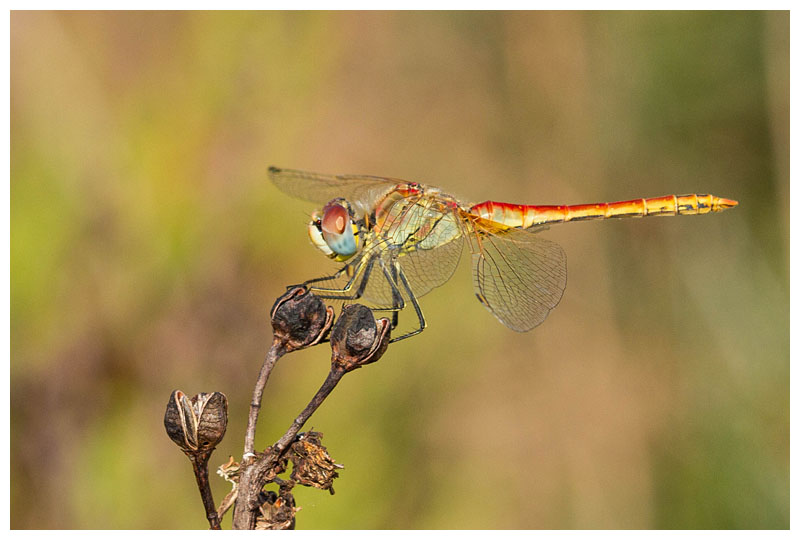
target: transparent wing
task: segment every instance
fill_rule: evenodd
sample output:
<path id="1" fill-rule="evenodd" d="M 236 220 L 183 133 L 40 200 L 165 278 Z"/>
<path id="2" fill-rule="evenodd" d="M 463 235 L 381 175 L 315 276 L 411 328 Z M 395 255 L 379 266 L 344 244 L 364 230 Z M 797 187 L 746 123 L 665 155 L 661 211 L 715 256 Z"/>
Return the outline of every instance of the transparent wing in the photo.
<path id="1" fill-rule="evenodd" d="M 509 229 L 490 234 L 478 233 L 473 245 L 473 280 L 476 293 L 479 299 L 502 323 L 513 330 L 521 332 L 530 330 L 543 322 L 553 308 L 559 303 L 566 285 L 566 255 L 558 244 L 537 236 L 533 230 Z"/>
<path id="2" fill-rule="evenodd" d="M 294 197 L 320 204 L 325 204 L 335 198 L 343 197 L 352 203 L 363 204 L 362 211 L 372 206 L 374 202 L 386 194 L 396 185 L 408 183 L 402 180 L 371 176 L 348 175 L 334 176 L 294 170 L 269 167 L 269 174 L 271 181 L 282 191 Z"/>
<path id="3" fill-rule="evenodd" d="M 458 265 L 463 248 L 463 238 L 459 237 L 439 246 L 434 249 L 419 249 L 400 259 L 401 267 L 409 282 L 410 286 L 416 297 L 421 297 L 450 279 Z"/>

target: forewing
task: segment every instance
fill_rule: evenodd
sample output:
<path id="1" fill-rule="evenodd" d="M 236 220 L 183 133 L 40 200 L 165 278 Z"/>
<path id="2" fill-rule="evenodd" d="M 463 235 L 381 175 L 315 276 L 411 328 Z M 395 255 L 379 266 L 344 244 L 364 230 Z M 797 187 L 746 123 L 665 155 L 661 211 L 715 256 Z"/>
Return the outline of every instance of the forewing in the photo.
<path id="1" fill-rule="evenodd" d="M 386 194 L 394 187 L 405 182 L 401 180 L 371 176 L 349 175 L 334 176 L 294 170 L 269 167 L 269 174 L 271 181 L 282 191 L 294 197 L 323 205 L 336 198 L 345 198 L 351 203 L 363 205 L 359 211 L 369 210 L 372 204 Z"/>
<path id="2" fill-rule="evenodd" d="M 509 229 L 489 234 L 479 234 L 473 248 L 473 280 L 476 294 L 481 302 L 504 324 L 513 330 L 521 332 L 528 331 L 542 323 L 553 308 L 559 303 L 566 285 L 566 255 L 558 244 L 540 237 L 530 230 Z"/>

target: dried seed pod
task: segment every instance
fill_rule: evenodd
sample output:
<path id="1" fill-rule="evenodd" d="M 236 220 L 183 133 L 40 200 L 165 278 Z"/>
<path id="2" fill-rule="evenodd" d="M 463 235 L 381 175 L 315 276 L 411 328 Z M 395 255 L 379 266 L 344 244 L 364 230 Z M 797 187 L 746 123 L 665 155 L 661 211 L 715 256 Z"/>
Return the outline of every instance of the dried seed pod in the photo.
<path id="1" fill-rule="evenodd" d="M 283 343 L 287 352 L 311 346 L 320 342 L 331 328 L 334 318 L 334 311 L 332 307 L 326 305 L 317 297 L 302 287 L 295 287 L 277 299 L 271 311 L 271 318 L 275 339 Z"/>
<path id="2" fill-rule="evenodd" d="M 224 437 L 227 425 L 227 397 L 220 392 L 202 393 L 196 395 L 190 399 L 181 390 L 175 390 L 170 397 L 165 414 L 164 423 L 168 436 L 187 453 L 207 452 L 213 449 Z"/>
<path id="3" fill-rule="evenodd" d="M 344 306 L 340 318 L 334 326 L 331 332 L 332 360 L 333 365 L 346 371 L 351 371 L 367 364 L 377 361 L 385 351 L 389 344 L 390 324 L 388 319 L 383 318 L 376 321 L 372 312 L 368 307 L 358 304 Z"/>

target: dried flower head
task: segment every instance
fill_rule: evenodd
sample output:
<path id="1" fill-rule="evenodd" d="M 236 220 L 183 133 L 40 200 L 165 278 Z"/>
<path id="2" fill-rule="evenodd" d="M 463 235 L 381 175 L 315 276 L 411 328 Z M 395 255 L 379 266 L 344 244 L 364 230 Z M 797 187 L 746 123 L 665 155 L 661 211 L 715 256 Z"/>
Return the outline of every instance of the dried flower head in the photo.
<path id="1" fill-rule="evenodd" d="M 332 485 L 334 480 L 339 476 L 337 470 L 343 468 L 341 464 L 336 464 L 325 448 L 321 443 L 322 433 L 311 431 L 299 435 L 296 441 L 291 445 L 290 459 L 293 464 L 291 479 L 302 485 L 330 491 L 330 494 L 334 493 Z"/>

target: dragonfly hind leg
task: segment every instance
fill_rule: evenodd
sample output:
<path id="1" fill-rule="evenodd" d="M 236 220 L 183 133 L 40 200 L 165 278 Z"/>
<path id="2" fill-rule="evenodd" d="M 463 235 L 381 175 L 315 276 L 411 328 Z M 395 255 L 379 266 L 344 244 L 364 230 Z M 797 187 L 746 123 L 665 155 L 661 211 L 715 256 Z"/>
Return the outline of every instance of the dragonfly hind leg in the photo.
<path id="1" fill-rule="evenodd" d="M 393 318 L 392 329 L 397 327 L 399 316 L 399 311 L 405 306 L 405 302 L 398 288 L 397 277 L 405 290 L 418 318 L 419 327 L 407 333 L 397 337 L 393 337 L 389 342 L 392 343 L 411 337 L 420 333 L 426 328 L 426 322 L 420 307 L 404 273 L 396 261 L 392 264 L 391 277 L 384 265 L 383 269 L 392 288 L 393 300 L 393 304 L 399 300 L 399 305 L 393 306 Z"/>

